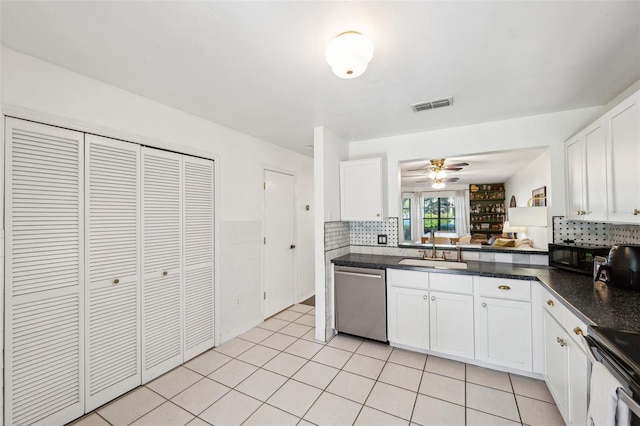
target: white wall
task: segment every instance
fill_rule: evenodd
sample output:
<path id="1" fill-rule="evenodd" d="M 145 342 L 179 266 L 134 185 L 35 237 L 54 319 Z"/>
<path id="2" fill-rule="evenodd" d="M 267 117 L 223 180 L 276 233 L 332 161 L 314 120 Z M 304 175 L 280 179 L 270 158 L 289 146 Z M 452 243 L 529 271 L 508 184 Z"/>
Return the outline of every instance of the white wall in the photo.
<path id="1" fill-rule="evenodd" d="M 552 176 L 548 190 L 553 193 L 554 203 L 550 208 L 553 214 L 564 214 L 564 157 L 563 142 L 590 122 L 600 110 L 599 106 L 581 109 L 478 124 L 418 133 L 353 142 L 349 143 L 349 157 L 353 159 L 386 155 L 388 163 L 388 182 L 397 182 L 399 173 L 398 162 L 409 160 L 429 158 L 442 158 L 533 147 L 550 146 L 550 152 Z M 389 217 L 399 217 L 399 186 L 389 185 L 388 191 Z"/>
<path id="2" fill-rule="evenodd" d="M 296 208 L 310 204 L 313 196 L 313 159 L 206 120 L 3 47 L 2 76 L 2 101 L 5 113 L 27 113 L 38 120 L 83 130 L 91 129 L 104 135 L 199 155 L 215 157 L 218 180 L 217 188 L 218 228 L 232 229 L 245 222 L 255 235 L 243 236 L 243 240 L 254 251 L 262 236 L 263 204 L 262 172 L 264 166 L 273 166 L 292 171 L 296 177 Z M 241 250 L 236 251 L 231 246 L 219 245 L 217 254 L 219 295 L 221 322 L 220 330 L 222 342 L 262 321 L 261 291 L 262 283 L 261 267 L 249 269 L 253 272 L 240 276 L 225 272 L 226 264 L 219 259 L 250 265 Z M 313 260 L 313 232 L 311 215 L 297 212 L 296 240 L 298 267 L 298 295 L 308 294 L 314 279 Z M 237 294 L 247 295 L 239 308 L 234 308 L 233 297 Z"/>
<path id="3" fill-rule="evenodd" d="M 532 190 L 545 186 L 550 189 L 551 183 L 551 174 L 549 150 L 546 150 L 521 170 L 505 182 L 505 186 L 506 204 L 508 205 L 512 196 L 515 196 L 518 207 L 527 207 L 527 201 L 532 197 Z M 526 237 L 532 239 L 535 248 L 546 248 L 549 241 L 547 228 L 535 227 L 529 227 L 526 232 Z M 554 202 L 553 196 L 548 195 L 547 202 L 547 206 L 552 206 Z M 550 228 L 552 223 L 550 215 L 548 222 Z M 521 238 L 523 237 L 520 233 L 517 237 Z"/>
<path id="4" fill-rule="evenodd" d="M 340 161 L 348 159 L 348 149 L 347 142 L 327 128 L 322 126 L 314 128 L 314 163 L 315 217 L 314 229 L 315 233 L 315 266 L 316 320 L 316 339 L 324 341 L 330 331 L 328 322 L 333 319 L 333 303 L 327 303 L 333 298 L 331 274 L 327 273 L 324 242 L 324 222 L 329 221 L 340 221 L 340 204 L 339 165 Z"/>

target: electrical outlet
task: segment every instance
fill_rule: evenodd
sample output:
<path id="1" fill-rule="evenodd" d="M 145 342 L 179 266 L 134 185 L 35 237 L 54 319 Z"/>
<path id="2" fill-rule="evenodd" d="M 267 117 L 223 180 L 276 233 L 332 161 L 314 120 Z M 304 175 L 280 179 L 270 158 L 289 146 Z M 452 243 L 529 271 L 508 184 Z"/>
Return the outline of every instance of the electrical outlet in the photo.
<path id="1" fill-rule="evenodd" d="M 385 234 L 378 234 L 377 236 L 378 244 L 381 245 L 386 245 L 387 243 L 387 235 Z"/>

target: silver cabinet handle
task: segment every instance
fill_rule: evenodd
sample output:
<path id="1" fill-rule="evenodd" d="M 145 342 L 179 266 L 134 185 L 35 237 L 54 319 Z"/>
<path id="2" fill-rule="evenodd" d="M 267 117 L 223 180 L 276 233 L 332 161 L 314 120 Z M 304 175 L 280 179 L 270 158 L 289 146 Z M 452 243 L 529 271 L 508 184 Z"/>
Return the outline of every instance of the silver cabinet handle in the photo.
<path id="1" fill-rule="evenodd" d="M 424 300 L 427 300 L 428 298 L 427 294 L 426 296 L 425 294 L 423 297 Z"/>
<path id="2" fill-rule="evenodd" d="M 483 307 L 487 307 L 487 304 L 486 303 L 482 303 L 481 307 L 482 306 Z"/>
<path id="3" fill-rule="evenodd" d="M 559 337 L 557 337 L 557 341 L 562 347 L 567 346 L 567 343 L 564 341 L 565 340 Z"/>
<path id="4" fill-rule="evenodd" d="M 435 296 L 432 296 L 431 299 L 433 301 L 437 300 L 436 299 Z"/>

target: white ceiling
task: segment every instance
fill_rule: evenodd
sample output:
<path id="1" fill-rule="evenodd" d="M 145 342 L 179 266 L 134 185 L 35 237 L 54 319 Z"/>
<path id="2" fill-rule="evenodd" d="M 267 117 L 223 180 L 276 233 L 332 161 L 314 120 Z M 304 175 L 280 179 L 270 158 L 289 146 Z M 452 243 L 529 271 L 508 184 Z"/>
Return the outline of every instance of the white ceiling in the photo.
<path id="1" fill-rule="evenodd" d="M 472 184 L 504 183 L 523 169 L 545 151 L 546 147 L 533 148 L 469 155 L 447 158 L 445 164 L 468 163 L 468 166 L 464 166 L 461 171 L 447 171 L 447 178 L 460 178 L 456 183 L 447 183 L 447 189 L 467 187 Z M 416 183 L 417 180 L 427 179 L 426 172 L 408 170 L 422 168 L 429 163 L 430 159 L 409 161 L 400 163 L 402 188 L 420 188 L 429 190 L 431 183 Z"/>
<path id="2" fill-rule="evenodd" d="M 314 127 L 322 125 L 352 141 L 604 104 L 640 77 L 640 1 L 456 1 L 452 2 L 268 1 L 194 1 L 100 1 L 2 1 L 2 42 L 5 46 L 310 156 Z M 335 78 L 323 57 L 327 42 L 344 30 L 357 30 L 370 37 L 375 44 L 375 55 L 364 76 L 353 80 Z M 421 113 L 410 112 L 409 104 L 453 95 L 455 106 Z"/>

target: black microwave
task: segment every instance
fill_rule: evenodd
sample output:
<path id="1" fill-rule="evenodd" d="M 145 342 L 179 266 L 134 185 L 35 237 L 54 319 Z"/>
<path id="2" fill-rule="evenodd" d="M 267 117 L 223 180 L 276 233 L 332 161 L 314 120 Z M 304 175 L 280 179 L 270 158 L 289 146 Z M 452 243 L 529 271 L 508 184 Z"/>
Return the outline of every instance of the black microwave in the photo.
<path id="1" fill-rule="evenodd" d="M 582 245 L 576 244 L 549 244 L 549 265 L 552 266 L 588 275 L 593 275 L 594 256 L 600 256 L 607 257 L 611 247 Z"/>

